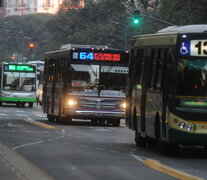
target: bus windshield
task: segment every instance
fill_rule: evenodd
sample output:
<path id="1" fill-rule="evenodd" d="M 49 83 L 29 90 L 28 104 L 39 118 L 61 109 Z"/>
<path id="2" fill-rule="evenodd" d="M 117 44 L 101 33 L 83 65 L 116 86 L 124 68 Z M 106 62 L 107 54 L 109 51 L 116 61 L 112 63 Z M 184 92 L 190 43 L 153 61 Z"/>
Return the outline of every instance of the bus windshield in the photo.
<path id="1" fill-rule="evenodd" d="M 4 72 L 3 85 L 3 90 L 7 90 L 22 91 L 35 91 L 35 73 L 27 72 Z"/>
<path id="2" fill-rule="evenodd" d="M 178 63 L 177 71 L 177 75 L 176 96 L 176 105 L 177 107 L 192 108 L 207 108 L 207 60 L 197 60 L 181 59 Z"/>
<path id="3" fill-rule="evenodd" d="M 128 69 L 127 67 L 111 66 L 91 65 L 75 64 L 71 64 L 71 84 L 72 90 L 92 90 L 96 91 L 113 90 L 120 91 L 120 90 L 124 92 L 125 85 Z"/>

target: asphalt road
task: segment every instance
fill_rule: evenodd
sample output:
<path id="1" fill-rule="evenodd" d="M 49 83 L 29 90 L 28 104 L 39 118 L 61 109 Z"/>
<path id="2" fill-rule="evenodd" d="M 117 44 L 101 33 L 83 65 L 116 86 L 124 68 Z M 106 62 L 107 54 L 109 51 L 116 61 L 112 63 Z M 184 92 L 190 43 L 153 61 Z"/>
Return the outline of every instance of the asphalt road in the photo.
<path id="1" fill-rule="evenodd" d="M 80 121 L 75 121 L 70 125 L 60 125 L 54 122 L 48 122 L 45 114 L 43 114 L 41 109 L 38 105 L 33 108 L 20 108 L 10 105 L 6 105 L 0 108 L 0 139 L 3 143 L 8 145 L 11 149 L 21 155 L 47 174 L 54 179 L 59 180 L 65 180 L 69 179 L 74 180 L 103 180 L 116 180 L 134 180 L 140 179 L 147 180 L 151 179 L 155 180 L 162 179 L 169 180 L 178 178 L 179 179 L 207 179 L 207 152 L 201 147 L 181 147 L 175 150 L 173 154 L 169 156 L 163 156 L 158 154 L 154 148 L 137 148 L 134 142 L 134 132 L 126 127 L 123 120 L 121 126 L 117 128 L 109 126 L 94 126 L 88 121 L 84 122 Z M 38 122 L 43 123 L 45 124 L 38 124 Z"/>

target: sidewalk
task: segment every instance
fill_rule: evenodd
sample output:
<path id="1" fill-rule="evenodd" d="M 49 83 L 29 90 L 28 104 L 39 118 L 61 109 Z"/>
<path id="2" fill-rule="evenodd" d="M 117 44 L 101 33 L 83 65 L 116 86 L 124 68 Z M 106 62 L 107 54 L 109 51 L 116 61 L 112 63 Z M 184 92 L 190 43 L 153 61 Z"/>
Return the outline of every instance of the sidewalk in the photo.
<path id="1" fill-rule="evenodd" d="M 52 178 L 40 169 L 33 164 L 17 153 L 10 148 L 6 145 L 4 145 L 0 140 L 0 179 L 3 180 L 55 180 Z"/>

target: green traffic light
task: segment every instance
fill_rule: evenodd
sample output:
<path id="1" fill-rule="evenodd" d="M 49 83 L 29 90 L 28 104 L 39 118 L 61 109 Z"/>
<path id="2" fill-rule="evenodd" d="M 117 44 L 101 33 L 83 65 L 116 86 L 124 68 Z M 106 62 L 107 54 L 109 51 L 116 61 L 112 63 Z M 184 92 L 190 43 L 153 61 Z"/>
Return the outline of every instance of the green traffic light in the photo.
<path id="1" fill-rule="evenodd" d="M 138 24 L 139 23 L 139 19 L 134 19 L 134 24 Z"/>

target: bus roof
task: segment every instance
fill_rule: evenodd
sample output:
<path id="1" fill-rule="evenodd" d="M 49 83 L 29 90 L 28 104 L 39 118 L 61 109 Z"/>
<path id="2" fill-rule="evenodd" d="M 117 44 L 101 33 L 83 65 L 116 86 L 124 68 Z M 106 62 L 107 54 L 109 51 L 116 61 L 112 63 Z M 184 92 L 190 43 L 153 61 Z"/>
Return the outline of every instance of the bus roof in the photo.
<path id="1" fill-rule="evenodd" d="M 145 46 L 160 46 L 171 45 L 175 45 L 177 43 L 177 39 L 178 33 L 172 32 L 174 33 L 153 34 L 148 34 L 144 35 L 134 36 L 132 40 L 133 40 L 133 44 L 132 48 L 140 46 L 140 47 Z"/>
<path id="2" fill-rule="evenodd" d="M 177 26 L 170 26 L 166 28 L 159 30 L 157 33 L 153 34 L 148 34 L 135 36 L 132 38 L 133 42 L 133 44 L 132 49 L 133 47 L 144 46 L 161 46 L 176 45 L 177 41 L 178 34 L 191 33 L 207 33 L 207 24 L 197 24 L 199 25 L 195 25 Z"/>
<path id="3" fill-rule="evenodd" d="M 156 33 L 167 33 L 171 32 L 184 33 L 202 33 L 206 32 L 207 34 L 207 24 L 196 24 L 194 25 L 177 26 L 170 26 L 166 28 L 160 30 Z"/>
<path id="4" fill-rule="evenodd" d="M 108 46 L 102 45 L 89 45 L 73 44 L 64 44 L 66 45 L 62 45 L 60 49 L 53 51 L 46 52 L 45 55 L 51 55 L 49 54 L 53 53 L 51 54 L 58 53 L 66 52 L 74 48 L 97 48 L 104 49 L 108 49 Z"/>
<path id="5" fill-rule="evenodd" d="M 64 44 L 66 45 L 61 45 L 63 46 L 59 49 L 71 50 L 69 49 L 76 48 L 98 48 L 102 49 L 102 48 L 106 49 L 109 47 L 105 45 L 88 45 L 74 44 Z"/>

